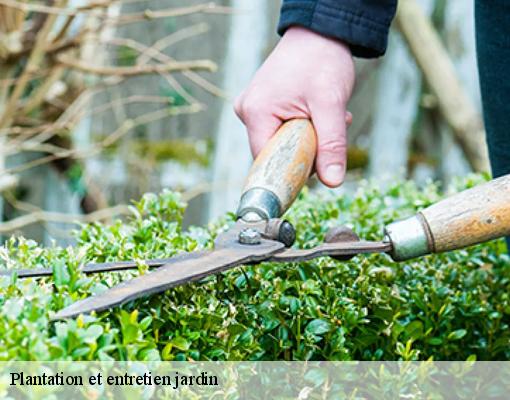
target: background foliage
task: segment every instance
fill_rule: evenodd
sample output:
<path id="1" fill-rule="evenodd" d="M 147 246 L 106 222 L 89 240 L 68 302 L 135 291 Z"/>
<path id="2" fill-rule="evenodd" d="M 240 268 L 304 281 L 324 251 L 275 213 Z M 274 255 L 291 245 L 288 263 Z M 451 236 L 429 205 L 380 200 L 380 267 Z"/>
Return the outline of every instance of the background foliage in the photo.
<path id="1" fill-rule="evenodd" d="M 57 323 L 48 322 L 52 313 L 75 301 L 99 292 L 120 281 L 147 270 L 141 260 L 138 272 L 105 274 L 88 278 L 79 273 L 79 265 L 85 262 L 166 257 L 181 252 L 210 247 L 215 234 L 233 221 L 232 215 L 205 228 L 180 229 L 185 206 L 177 193 L 164 192 L 158 196 L 149 194 L 133 206 L 130 220 L 107 226 L 97 223 L 85 226 L 77 234 L 78 246 L 71 248 L 40 248 L 34 241 L 12 238 L 0 250 L 0 258 L 5 269 L 53 267 L 53 279 L 16 279 L 16 275 L 0 278 L 0 359 L 35 360 L 66 359 L 71 360 L 187 360 L 398 360 L 462 360 L 467 359 L 492 360 L 509 358 L 510 286 L 509 259 L 502 240 L 469 249 L 397 264 L 384 255 L 360 256 L 346 263 L 324 258 L 298 264 L 264 264 L 236 269 L 222 275 L 134 302 L 111 311 Z M 431 183 L 421 191 L 408 181 L 382 190 L 366 183 L 352 196 L 326 198 L 304 193 L 287 215 L 298 230 L 297 246 L 306 247 L 320 242 L 329 227 L 348 223 L 362 238 L 378 240 L 386 223 L 409 215 L 441 198 L 439 188 Z M 482 182 L 482 177 L 472 176 L 454 185 L 456 190 Z"/>

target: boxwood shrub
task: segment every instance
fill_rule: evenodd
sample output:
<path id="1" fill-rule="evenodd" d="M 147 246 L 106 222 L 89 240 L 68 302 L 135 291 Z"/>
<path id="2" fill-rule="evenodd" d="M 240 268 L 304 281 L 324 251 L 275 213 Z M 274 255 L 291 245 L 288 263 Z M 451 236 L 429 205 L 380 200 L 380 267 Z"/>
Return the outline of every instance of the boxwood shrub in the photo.
<path id="1" fill-rule="evenodd" d="M 51 314 L 75 301 L 106 290 L 116 283 L 148 271 L 142 260 L 212 247 L 214 236 L 234 222 L 231 214 L 206 227 L 183 230 L 181 225 L 185 206 L 177 193 L 166 191 L 159 195 L 147 194 L 132 207 L 132 216 L 126 221 L 105 225 L 97 223 L 84 226 L 76 233 L 77 245 L 71 248 L 41 247 L 34 241 L 11 237 L 0 250 L 1 266 L 8 269 L 52 267 L 52 279 L 17 279 L 15 274 L 0 279 L 0 360 L 374 360 L 505 360 L 510 358 L 510 265 L 504 242 L 498 241 L 447 254 L 430 256 L 403 263 L 395 263 L 386 255 L 358 256 L 346 263 L 327 258 L 292 264 L 263 263 L 255 266 L 242 267 L 104 312 L 61 322 L 50 322 Z M 420 190 L 412 182 L 402 182 L 383 190 L 364 182 L 354 195 L 336 196 L 303 192 L 287 215 L 299 231 L 296 246 L 306 247 L 320 243 L 330 226 L 349 225 L 362 237 L 371 240 L 380 240 L 384 224 L 410 215 L 440 199 L 442 195 L 437 185 L 430 184 Z M 85 276 L 79 272 L 84 262 L 139 259 L 138 271 Z M 483 177 L 471 176 L 456 183 L 448 192 L 462 189 L 482 182 Z"/>

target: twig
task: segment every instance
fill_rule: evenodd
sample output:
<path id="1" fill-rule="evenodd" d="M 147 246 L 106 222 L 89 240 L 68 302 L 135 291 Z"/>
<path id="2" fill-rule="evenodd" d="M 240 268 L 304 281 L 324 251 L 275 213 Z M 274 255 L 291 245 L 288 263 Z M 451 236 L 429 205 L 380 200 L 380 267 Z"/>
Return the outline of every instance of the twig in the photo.
<path id="1" fill-rule="evenodd" d="M 0 176 L 0 193 L 11 189 L 17 186 L 18 184 L 18 179 L 16 176 L 10 175 L 6 175 Z"/>
<path id="2" fill-rule="evenodd" d="M 126 38 L 112 38 L 108 42 L 115 45 L 125 46 L 133 49 L 141 53 L 145 52 L 149 57 L 142 61 L 139 56 L 137 65 L 146 65 L 148 61 L 152 58 L 163 63 L 168 62 L 175 62 L 171 58 L 156 50 L 154 46 L 148 47 L 134 40 Z M 178 94 L 182 97 L 190 104 L 197 104 L 200 102 L 189 94 L 178 82 L 178 81 L 169 74 L 159 74 L 167 81 L 169 85 L 175 89 Z"/>
<path id="3" fill-rule="evenodd" d="M 9 136 L 15 136 L 18 138 L 28 138 L 36 134 L 49 127 L 53 127 L 55 125 L 53 123 L 35 126 L 19 126 L 15 125 L 5 130 L 4 133 Z"/>
<path id="4" fill-rule="evenodd" d="M 59 30 L 57 34 L 55 35 L 54 42 L 58 42 L 64 39 L 68 31 L 76 17 L 77 16 L 67 16 L 65 22 Z"/>
<path id="5" fill-rule="evenodd" d="M 73 124 L 68 118 L 64 121 L 59 121 L 41 126 L 27 128 L 15 127 L 10 128 L 6 133 L 16 135 L 16 138 L 11 140 L 5 144 L 4 155 L 10 155 L 14 154 L 22 150 L 48 152 L 54 154 L 58 151 L 56 146 L 52 146 L 52 152 L 44 143 L 60 130 L 70 129 Z M 75 120 L 80 120 L 90 115 L 97 115 L 119 106 L 124 106 L 135 103 L 150 103 L 172 105 L 169 97 L 159 96 L 134 95 L 126 98 L 111 101 L 92 108 L 85 107 L 77 108 L 78 113 L 71 117 Z M 38 134 L 40 135 L 30 139 L 30 137 Z M 62 148 L 58 148 L 62 152 Z"/>
<path id="6" fill-rule="evenodd" d="M 140 64 L 145 63 L 147 61 L 147 56 L 149 56 L 153 59 L 163 63 L 171 62 L 175 62 L 175 60 L 169 56 L 159 51 L 153 46 L 147 46 L 132 39 L 122 38 L 115 38 L 108 41 L 113 43 L 125 45 L 139 51 L 143 57 L 140 61 Z M 186 70 L 181 72 L 183 76 L 184 76 L 201 88 L 213 95 L 221 98 L 225 98 L 227 97 L 221 89 L 194 71 Z"/>
<path id="7" fill-rule="evenodd" d="M 147 46 L 143 45 L 144 48 L 139 56 L 137 60 L 137 64 L 145 64 L 152 58 L 153 58 L 151 54 L 157 54 L 165 55 L 160 52 L 174 44 L 184 40 L 189 39 L 195 36 L 203 34 L 209 31 L 209 26 L 205 23 L 200 23 L 179 30 L 158 40 L 151 46 Z"/>
<path id="8" fill-rule="evenodd" d="M 58 6 L 49 6 L 42 4 L 13 0 L 0 0 L 0 4 L 13 8 L 27 12 L 34 12 L 59 16 L 75 16 L 81 13 L 89 12 L 95 8 L 104 8 L 109 6 L 114 2 L 109 0 L 91 2 L 85 6 L 76 8 L 66 8 Z"/>
<path id="9" fill-rule="evenodd" d="M 43 103 L 45 99 L 48 94 L 50 88 L 61 78 L 65 71 L 64 66 L 57 66 L 51 70 L 49 74 L 44 81 L 31 95 L 24 106 L 21 112 L 25 114 L 29 114 Z"/>
<path id="10" fill-rule="evenodd" d="M 72 157 L 76 159 L 90 157 L 99 153 L 104 148 L 112 145 L 130 131 L 138 126 L 146 124 L 150 122 L 164 118 L 171 115 L 176 115 L 186 113 L 195 113 L 202 110 L 202 105 L 186 106 L 176 107 L 169 110 L 165 109 L 146 114 L 130 120 L 126 120 L 120 127 L 100 142 L 85 150 L 74 149 L 66 150 L 44 157 L 39 158 L 21 165 L 0 171 L 0 177 L 8 173 L 12 174 L 17 173 L 42 165 L 49 163 L 58 159 Z"/>
<path id="11" fill-rule="evenodd" d="M 229 7 L 217 6 L 214 2 L 212 2 L 191 6 L 178 8 L 173 8 L 155 11 L 148 9 L 141 13 L 136 13 L 116 18 L 103 17 L 102 20 L 110 20 L 117 24 L 124 24 L 141 21 L 162 18 L 174 17 L 200 13 L 228 13 L 233 10 Z M 118 2 L 110 0 L 92 2 L 83 7 L 69 8 L 17 1 L 18 0 L 0 0 L 0 4 L 27 12 L 34 12 L 62 16 L 75 16 L 85 13 L 89 13 L 98 8 L 106 8 Z"/>
<path id="12" fill-rule="evenodd" d="M 199 104 L 199 101 L 189 94 L 172 75 L 168 74 L 164 74 L 166 75 L 162 75 L 162 76 L 167 82 L 188 104 Z"/>
<path id="13" fill-rule="evenodd" d="M 30 203 L 26 202 L 23 201 L 16 198 L 13 193 L 8 191 L 8 192 L 4 193 L 3 196 L 6 201 L 14 208 L 17 210 L 27 212 L 29 213 L 42 211 L 42 209 Z"/>
<path id="14" fill-rule="evenodd" d="M 209 2 L 202 4 L 179 8 L 173 8 L 155 11 L 148 9 L 142 13 L 120 16 L 114 23 L 118 25 L 161 18 L 177 17 L 199 13 L 213 13 L 224 14 L 232 12 L 232 8 L 228 7 L 217 6 L 214 2 Z"/>
<path id="15" fill-rule="evenodd" d="M 171 105 L 170 98 L 163 96 L 136 95 L 135 95 L 127 97 L 112 101 L 92 108 L 88 111 L 84 112 L 79 118 L 82 118 L 88 115 L 96 115 L 103 112 L 107 111 L 117 106 L 124 106 L 135 103 L 155 103 Z"/>
<path id="16" fill-rule="evenodd" d="M 175 62 L 171 58 L 160 52 L 153 47 L 148 47 L 132 39 L 120 38 L 114 38 L 108 41 L 116 45 L 125 46 L 129 47 L 140 52 L 140 53 L 145 52 L 150 56 L 143 61 L 141 61 L 139 56 L 137 65 L 144 65 L 152 58 L 163 63 L 168 62 Z M 190 104 L 197 104 L 200 102 L 189 94 L 179 83 L 174 77 L 169 74 L 160 74 L 175 91 L 185 100 Z"/>
<path id="17" fill-rule="evenodd" d="M 0 79 L 0 85 L 2 85 L 2 87 L 8 87 L 18 82 L 19 78 L 20 77 L 12 77 L 8 78 L 4 78 Z M 43 68 L 41 70 L 35 71 L 30 72 L 30 80 L 32 80 L 40 78 L 46 75 L 48 71 L 47 69 Z M 13 65 L 10 62 L 9 65 Z"/>
<path id="18" fill-rule="evenodd" d="M 228 98 L 224 91 L 217 86 L 207 80 L 200 75 L 192 71 L 183 71 L 182 74 L 184 76 L 197 85 L 211 94 L 224 99 Z"/>
<path id="19" fill-rule="evenodd" d="M 29 214 L 21 216 L 0 224 L 0 233 L 8 233 L 22 228 L 35 223 L 48 222 L 71 224 L 78 225 L 78 224 L 95 222 L 111 218 L 112 216 L 123 215 L 127 215 L 131 214 L 130 208 L 125 205 L 118 205 L 113 207 L 99 210 L 85 215 L 75 215 L 44 211 L 35 211 Z"/>
<path id="20" fill-rule="evenodd" d="M 85 62 L 74 60 L 68 57 L 60 56 L 56 58 L 59 63 L 68 67 L 79 70 L 82 72 L 106 76 L 132 76 L 148 74 L 161 73 L 159 74 L 187 70 L 204 70 L 212 72 L 217 71 L 217 65 L 209 60 L 201 60 L 178 62 L 179 61 L 164 64 L 154 65 L 139 65 L 131 67 L 97 66 L 91 65 Z"/>
<path id="21" fill-rule="evenodd" d="M 70 49 L 78 46 L 82 43 L 83 37 L 86 32 L 84 31 L 73 37 L 69 38 L 64 38 L 60 40 L 55 41 L 47 47 L 46 52 L 45 50 L 46 55 L 53 55 Z M 9 54 L 5 61 L 8 64 L 12 64 L 16 62 L 21 58 L 29 54 L 32 49 L 32 44 L 26 46 L 18 52 L 14 52 Z M 34 78 L 34 76 L 31 77 Z"/>
<path id="22" fill-rule="evenodd" d="M 46 48 L 49 35 L 53 27 L 57 17 L 56 15 L 49 15 L 40 31 L 39 32 L 33 48 L 27 61 L 27 63 L 21 75 L 18 79 L 13 91 L 0 117 L 0 131 L 4 128 L 10 125 L 19 99 L 20 99 L 29 81 L 32 73 L 37 70 L 37 66 L 44 55 Z M 65 0 L 61 0 L 57 2 L 58 5 L 65 4 Z"/>

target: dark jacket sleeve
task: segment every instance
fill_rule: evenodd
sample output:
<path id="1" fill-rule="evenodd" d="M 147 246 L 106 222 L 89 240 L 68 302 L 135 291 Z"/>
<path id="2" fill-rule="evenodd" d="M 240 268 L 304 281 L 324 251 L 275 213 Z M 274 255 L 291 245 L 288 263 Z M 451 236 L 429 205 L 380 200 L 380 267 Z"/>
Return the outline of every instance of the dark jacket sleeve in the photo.
<path id="1" fill-rule="evenodd" d="M 321 34 L 343 40 L 348 43 L 354 56 L 369 58 L 377 57 L 383 55 L 386 51 L 389 28 L 396 11 L 397 0 L 283 0 L 280 20 L 278 28 L 279 33 L 283 34 L 288 27 L 296 25 L 304 27 Z"/>

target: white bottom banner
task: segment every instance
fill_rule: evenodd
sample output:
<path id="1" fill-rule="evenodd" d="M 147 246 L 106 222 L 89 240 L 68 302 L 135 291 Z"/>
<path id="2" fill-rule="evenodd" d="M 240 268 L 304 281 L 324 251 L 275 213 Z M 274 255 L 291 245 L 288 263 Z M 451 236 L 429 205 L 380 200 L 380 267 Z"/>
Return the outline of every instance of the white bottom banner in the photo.
<path id="1" fill-rule="evenodd" d="M 196 399 L 337 399 L 342 398 L 361 399 L 507 399 L 510 395 L 510 362 L 465 362 L 147 362 L 0 362 L 0 397 L 19 399 L 100 399 L 104 398 L 119 399 L 185 398 Z"/>

